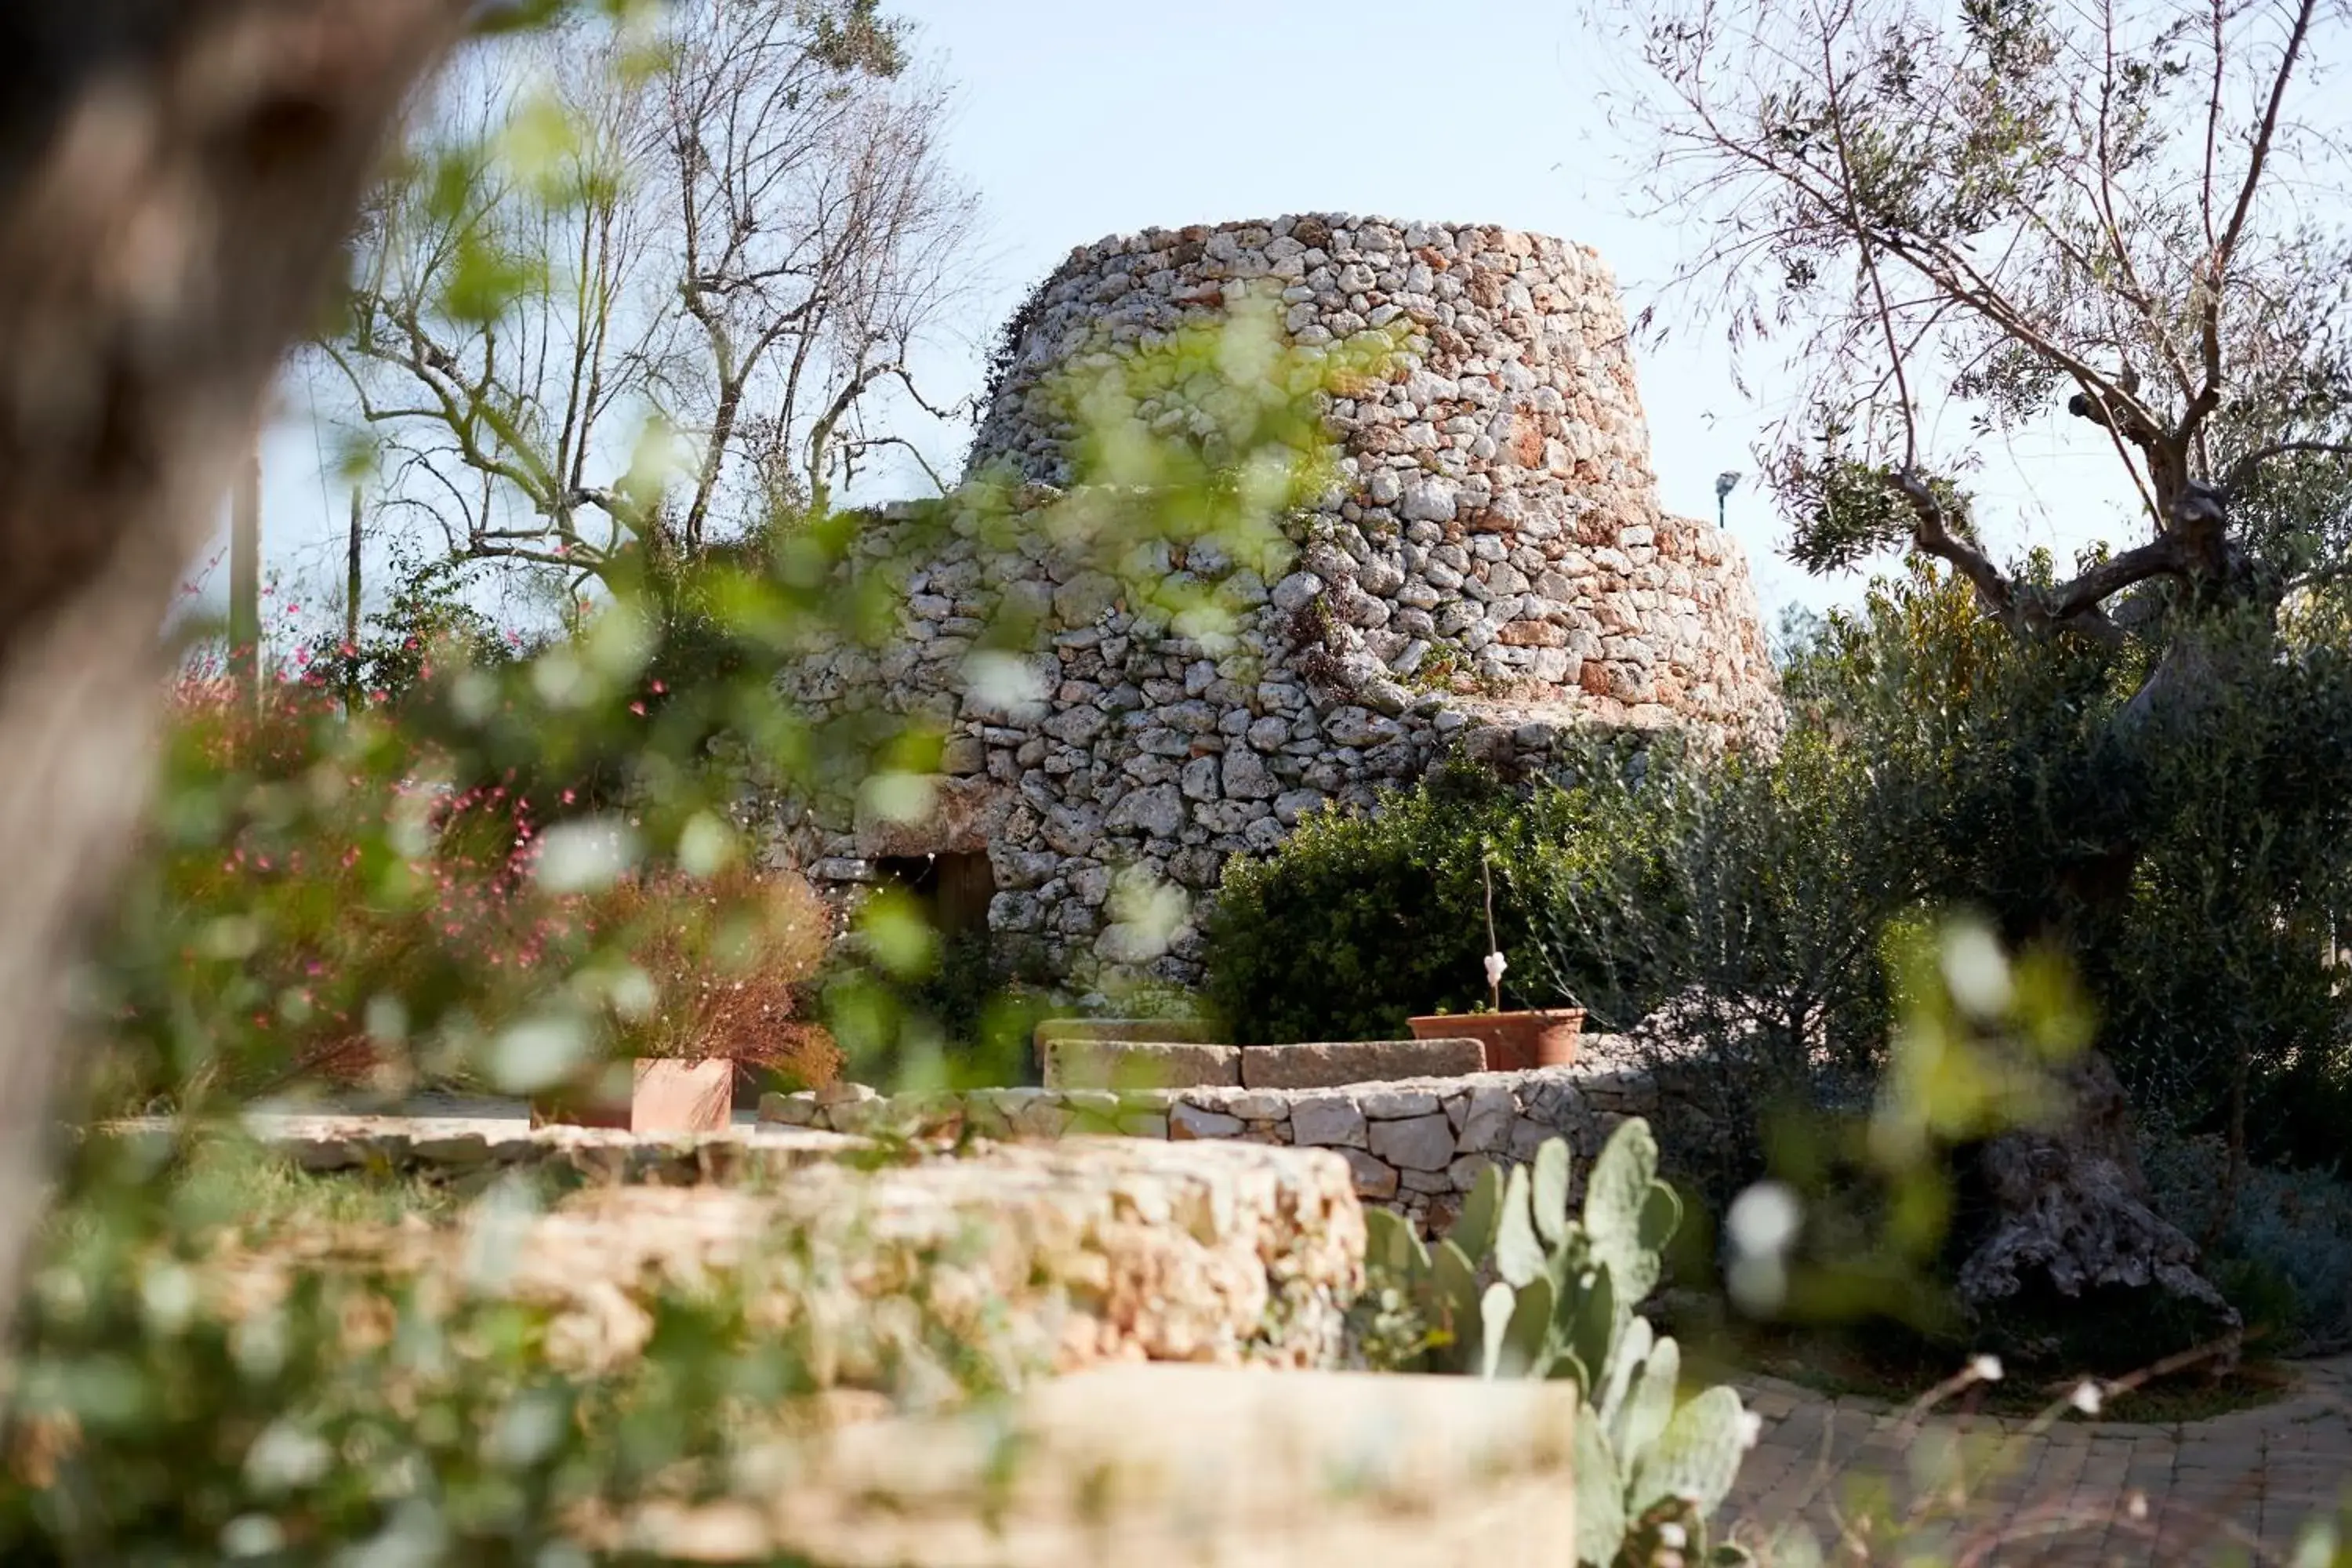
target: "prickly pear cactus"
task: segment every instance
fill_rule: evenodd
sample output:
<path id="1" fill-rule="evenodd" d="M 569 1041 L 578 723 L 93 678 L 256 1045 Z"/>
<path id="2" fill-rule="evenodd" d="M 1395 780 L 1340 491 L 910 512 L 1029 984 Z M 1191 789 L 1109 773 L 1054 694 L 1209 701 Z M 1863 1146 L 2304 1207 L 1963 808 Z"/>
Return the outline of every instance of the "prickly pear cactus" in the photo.
<path id="1" fill-rule="evenodd" d="M 1406 1220 L 1386 1210 L 1370 1211 L 1370 1268 L 1381 1288 L 1402 1296 L 1426 1331 L 1404 1369 L 1477 1375 L 1572 1378 L 1581 1395 L 1573 1458 L 1578 1497 L 1577 1561 L 1592 1568 L 1631 1568 L 1674 1557 L 1685 1563 L 1745 1561 L 1736 1547 L 1708 1547 L 1706 1521 L 1730 1490 L 1754 1427 L 1733 1389 L 1718 1386 L 1678 1405 L 1679 1348 L 1633 1310 L 1663 1277 L 1663 1250 L 1681 1221 L 1680 1199 L 1657 1175 L 1657 1146 L 1645 1121 L 1630 1119 L 1612 1136 L 1588 1176 L 1581 1215 L 1570 1214 L 1570 1161 L 1564 1141 L 1548 1141 L 1530 1165 L 1485 1171 L 1450 1233 L 1425 1247 Z"/>

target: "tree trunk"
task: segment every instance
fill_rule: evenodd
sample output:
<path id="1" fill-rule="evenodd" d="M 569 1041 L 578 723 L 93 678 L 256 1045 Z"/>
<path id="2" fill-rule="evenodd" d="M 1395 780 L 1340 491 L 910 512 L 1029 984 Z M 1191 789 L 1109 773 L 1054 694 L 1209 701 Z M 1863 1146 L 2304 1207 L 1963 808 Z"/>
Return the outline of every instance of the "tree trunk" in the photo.
<path id="1" fill-rule="evenodd" d="M 15 1300 L 24 1248 L 37 1215 L 66 1016 L 66 982 L 109 895 L 142 805 L 163 675 L 161 625 L 184 563 L 214 525 L 279 356 L 310 325 L 361 194 L 407 89 L 456 38 L 467 7 L 462 0 L 45 0 L 0 12 L 0 856 L 10 887 L 0 911 L 0 1329 Z"/>
<path id="2" fill-rule="evenodd" d="M 345 715 L 356 711 L 362 698 L 357 657 L 362 615 L 362 493 L 360 486 L 352 486 L 347 542 L 344 621 Z"/>
<path id="3" fill-rule="evenodd" d="M 257 700 L 260 689 L 262 632 L 259 607 L 261 564 L 260 538 L 261 462 L 257 436 L 252 453 L 237 477 L 231 510 L 229 639 L 230 674 L 247 700 Z"/>

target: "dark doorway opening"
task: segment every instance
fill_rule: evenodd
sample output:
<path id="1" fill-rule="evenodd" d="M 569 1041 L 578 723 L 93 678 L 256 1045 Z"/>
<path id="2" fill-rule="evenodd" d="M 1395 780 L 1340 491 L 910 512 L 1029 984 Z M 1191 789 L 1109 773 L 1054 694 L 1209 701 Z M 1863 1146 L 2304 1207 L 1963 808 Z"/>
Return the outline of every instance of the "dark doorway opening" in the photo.
<path id="1" fill-rule="evenodd" d="M 929 920 L 943 940 L 988 931 L 990 905 L 997 889 L 990 858 L 983 851 L 879 858 L 876 868 L 887 878 L 906 888 L 920 902 Z"/>

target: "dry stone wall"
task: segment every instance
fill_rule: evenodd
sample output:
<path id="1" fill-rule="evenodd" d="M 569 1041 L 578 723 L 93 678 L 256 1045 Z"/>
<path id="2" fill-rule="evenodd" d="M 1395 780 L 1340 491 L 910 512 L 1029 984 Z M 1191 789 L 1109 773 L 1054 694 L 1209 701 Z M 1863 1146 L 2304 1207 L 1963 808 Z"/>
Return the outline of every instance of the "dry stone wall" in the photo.
<path id="1" fill-rule="evenodd" d="M 1149 545 L 1130 578 L 1212 593 L 1235 617 L 1232 635 L 1202 635 L 1034 529 L 995 546 L 964 522 L 910 574 L 898 639 L 884 648 L 814 654 L 788 678 L 816 715 L 860 702 L 934 715 L 950 735 L 931 814 L 921 823 L 859 822 L 845 808 L 792 817 L 793 854 L 824 882 L 873 880 L 880 858 L 986 853 L 996 886 L 989 922 L 1045 972 L 1082 979 L 1106 966 L 1185 984 L 1198 979 L 1197 906 L 1233 854 L 1267 852 L 1307 814 L 1334 804 L 1366 807 L 1381 787 L 1417 778 L 1452 750 L 1512 771 L 1551 767 L 1574 731 L 1682 729 L 1721 739 L 1770 729 L 1779 710 L 1754 598 L 1739 547 L 1714 526 L 1660 511 L 1622 307 L 1608 268 L 1589 247 L 1514 230 L 1320 215 L 1117 237 L 1074 252 L 1025 310 L 1014 353 L 973 447 L 971 475 L 1014 475 L 1022 506 L 1047 506 L 1076 479 L 1056 376 L 1066 366 L 1151 345 L 1187 323 L 1213 321 L 1247 296 L 1272 300 L 1293 343 L 1310 351 L 1389 335 L 1403 343 L 1389 380 L 1359 383 L 1328 403 L 1339 482 L 1290 523 L 1278 559 L 1244 562 L 1208 543 Z M 1009 604 L 1043 622 L 1042 642 L 1013 684 L 977 678 L 984 628 Z M 864 546 L 877 562 L 894 549 L 890 527 L 877 526 Z M 1145 418 L 1182 420 L 1181 407 L 1150 405 Z"/>
<path id="2" fill-rule="evenodd" d="M 1175 1089 L 1001 1089 L 891 1099 L 853 1084 L 766 1099 L 762 1119 L 804 1129 L 866 1136 L 885 1130 L 940 1135 L 968 1131 L 983 1138 L 1045 1139 L 1098 1134 L 1177 1141 L 1230 1141 L 1329 1150 L 1347 1162 L 1360 1199 L 1392 1209 L 1433 1230 L 1443 1230 L 1486 1166 L 1526 1163 L 1548 1138 L 1566 1138 L 1580 1172 L 1597 1156 L 1608 1134 L 1627 1116 L 1657 1114 L 1661 1100 L 1652 1077 L 1633 1068 L 1569 1067 L 1290 1089 L 1206 1086 Z"/>

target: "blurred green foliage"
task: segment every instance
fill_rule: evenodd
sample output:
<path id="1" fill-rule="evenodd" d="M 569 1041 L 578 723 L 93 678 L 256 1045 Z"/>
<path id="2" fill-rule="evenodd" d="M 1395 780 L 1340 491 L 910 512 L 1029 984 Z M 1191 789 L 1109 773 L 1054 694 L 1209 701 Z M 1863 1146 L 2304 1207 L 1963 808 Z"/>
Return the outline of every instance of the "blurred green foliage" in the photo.
<path id="1" fill-rule="evenodd" d="M 450 1562 L 557 1564 L 631 1552 L 592 1527 L 650 1499 L 691 1501 L 757 1483 L 738 1468 L 803 1395 L 845 1375 L 812 1325 L 780 1330 L 721 1279 L 654 1291 L 644 1352 L 601 1369 L 556 1358 L 548 1311 L 475 1279 L 434 1283 L 383 1254 L 416 1225 L 487 1223 L 542 1196 L 503 1184 L 462 1211 L 449 1194 L 324 1190 L 289 1200 L 287 1173 L 264 1160 L 223 1170 L 217 1130 L 261 1092 L 302 1093 L 330 1074 L 307 1045 L 346 1040 L 383 1089 L 449 1082 L 520 1094 L 580 1091 L 688 1003 L 698 970 L 723 976 L 736 931 L 763 920 L 761 813 L 782 799 L 848 797 L 887 816 L 925 813 L 941 742 L 935 721 L 860 708 L 820 723 L 780 695 L 774 672 L 815 647 L 874 647 L 895 634 L 906 573 L 948 537 L 1042 537 L 1153 611 L 1160 630 L 1209 640 L 1229 634 L 1233 607 L 1168 572 L 1167 553 L 1206 542 L 1272 568 L 1286 559 L 1285 512 L 1331 482 L 1315 398 L 1339 378 L 1381 372 L 1391 338 L 1310 352 L 1286 344 L 1266 304 L 1244 301 L 1138 355 L 1095 355 L 1066 391 L 1084 425 L 1082 484 L 1043 506 L 992 475 L 951 500 L 881 518 L 830 510 L 771 518 L 734 546 L 683 560 L 640 553 L 570 626 L 520 647 L 488 631 L 441 578 L 420 576 L 358 644 L 264 691 L 195 681 L 180 691 L 144 843 L 80 987 L 88 1051 L 74 1114 L 162 1110 L 171 1120 L 134 1137 L 77 1134 L 16 1332 L 0 1432 L 0 1558 L 22 1563 Z M 821 978 L 824 1016 L 859 1075 L 916 1086 L 959 1075 L 1009 1081 L 1034 1005 L 1001 994 L 985 957 L 940 942 L 914 900 L 887 889 L 859 905 Z M 887 1392 L 993 1387 L 1008 1371 L 966 1328 L 940 1326 L 919 1264 L 852 1326 L 877 1342 L 864 1381 Z M 300 1240 L 282 1300 L 224 1300 L 208 1267 Z M 976 686 L 1002 678 L 1038 628 L 1003 617 L 963 673 Z M 490 265 L 461 268 L 450 310 L 493 315 L 520 282 Z M 787 1270 L 761 1287 L 771 1308 L 796 1287 Z M 657 510 L 664 473 L 634 475 Z"/>

